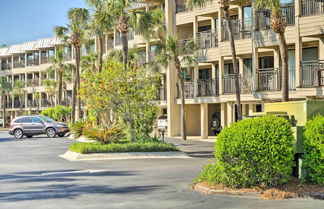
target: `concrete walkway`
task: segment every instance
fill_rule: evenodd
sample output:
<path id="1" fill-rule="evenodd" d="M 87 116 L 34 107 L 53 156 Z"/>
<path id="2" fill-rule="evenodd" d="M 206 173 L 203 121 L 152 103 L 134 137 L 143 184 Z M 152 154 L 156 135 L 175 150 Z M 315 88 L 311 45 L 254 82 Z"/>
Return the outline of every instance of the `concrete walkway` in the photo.
<path id="1" fill-rule="evenodd" d="M 186 154 L 191 157 L 202 158 L 214 158 L 214 149 L 215 143 L 210 140 L 206 141 L 198 140 L 198 138 L 188 137 L 188 140 L 184 141 L 177 137 L 166 137 L 165 141 L 169 143 L 175 144 L 180 150 Z"/>

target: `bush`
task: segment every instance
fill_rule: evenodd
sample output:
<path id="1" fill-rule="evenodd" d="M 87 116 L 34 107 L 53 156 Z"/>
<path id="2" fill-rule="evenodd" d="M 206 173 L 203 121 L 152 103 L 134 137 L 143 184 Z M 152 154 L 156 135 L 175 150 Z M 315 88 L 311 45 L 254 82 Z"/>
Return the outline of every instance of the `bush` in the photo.
<path id="1" fill-rule="evenodd" d="M 83 134 L 91 139 L 95 140 L 101 143 L 105 144 L 114 142 L 118 142 L 120 139 L 125 138 L 125 134 L 124 134 L 122 129 L 116 125 L 109 128 L 105 127 L 93 127 L 86 130 L 84 130 Z"/>
<path id="2" fill-rule="evenodd" d="M 86 143 L 75 143 L 71 145 L 69 150 L 72 151 L 84 154 L 97 153 L 104 153 L 125 152 L 161 152 L 178 151 L 178 149 L 172 144 L 155 143 L 151 142 L 152 143 L 137 143 L 115 144 L 108 144 Z"/>
<path id="3" fill-rule="evenodd" d="M 63 106 L 54 106 L 56 107 L 51 107 L 44 110 L 40 113 L 40 114 L 51 118 L 57 121 L 65 121 L 69 120 L 69 119 L 71 115 L 71 107 Z"/>
<path id="4" fill-rule="evenodd" d="M 304 144 L 305 152 L 304 157 L 305 161 L 304 164 L 308 175 L 307 180 L 320 184 L 324 185 L 324 116 L 317 116 L 313 119 L 308 121 L 306 125 L 305 130 L 304 137 L 305 135 Z"/>
<path id="5" fill-rule="evenodd" d="M 208 182 L 209 184 L 213 184 L 213 185 L 221 183 L 220 172 L 219 168 L 217 163 L 212 163 L 204 166 L 203 170 L 195 180 L 194 178 L 194 182 Z"/>
<path id="6" fill-rule="evenodd" d="M 71 124 L 70 125 L 69 130 L 70 128 L 70 133 L 74 135 L 73 136 L 74 138 L 78 138 L 83 135 L 84 135 L 85 132 L 93 127 L 92 122 L 88 120 L 84 120 L 86 121 L 77 121 Z"/>
<path id="7" fill-rule="evenodd" d="M 224 129 L 219 135 L 216 142 L 216 149 L 215 154 L 217 166 L 213 167 L 209 166 L 206 171 L 215 172 L 219 172 L 219 175 L 212 175 L 212 179 L 215 177 L 220 178 L 212 180 L 222 182 L 225 186 L 237 188 L 244 187 L 252 187 L 259 186 L 266 187 L 279 185 L 288 181 L 292 172 L 294 149 L 294 139 L 289 122 L 285 119 L 273 116 L 267 116 L 243 120 L 233 124 L 229 127 Z"/>

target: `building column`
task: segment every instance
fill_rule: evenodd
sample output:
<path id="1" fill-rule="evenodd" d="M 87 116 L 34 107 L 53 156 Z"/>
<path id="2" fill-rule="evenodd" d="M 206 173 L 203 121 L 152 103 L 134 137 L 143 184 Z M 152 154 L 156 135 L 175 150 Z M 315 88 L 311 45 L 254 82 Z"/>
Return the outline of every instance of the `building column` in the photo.
<path id="1" fill-rule="evenodd" d="M 248 104 L 248 115 L 251 116 L 252 116 L 255 111 L 256 113 L 256 105 L 251 103 L 252 104 Z"/>
<path id="2" fill-rule="evenodd" d="M 200 104 L 200 114 L 201 120 L 200 118 L 201 124 L 200 122 L 201 128 L 201 139 L 208 139 L 208 104 L 206 103 L 202 103 L 204 104 Z"/>
<path id="3" fill-rule="evenodd" d="M 242 104 L 242 115 L 244 116 L 248 115 L 248 104 Z"/>
<path id="4" fill-rule="evenodd" d="M 258 49 L 259 48 L 255 47 L 253 49 L 253 56 L 254 62 L 252 59 L 252 67 L 253 83 L 253 91 L 257 91 L 258 89 L 258 74 L 259 62 L 259 58 Z"/>
<path id="5" fill-rule="evenodd" d="M 300 26 L 299 22 L 301 14 L 301 0 L 295 0 L 295 30 L 296 28 L 295 35 L 295 60 L 296 82 L 296 88 L 302 87 L 302 66 L 301 66 L 303 58 L 302 57 L 302 38 L 300 35 Z"/>
<path id="6" fill-rule="evenodd" d="M 194 67 L 194 74 L 193 78 L 194 86 L 194 97 L 198 96 L 198 84 L 199 72 L 199 68 L 198 64 L 195 64 Z"/>
<path id="7" fill-rule="evenodd" d="M 242 57 L 238 57 L 239 65 L 239 75 L 243 75 L 244 71 L 244 59 Z"/>
<path id="8" fill-rule="evenodd" d="M 218 70 L 219 87 L 219 94 L 223 94 L 224 92 L 224 84 L 223 80 L 224 70 L 224 57 L 220 57 L 219 61 Z"/>
<path id="9" fill-rule="evenodd" d="M 220 117 L 222 129 L 223 128 L 227 127 L 227 108 L 226 103 L 221 103 L 220 106 Z"/>
<path id="10" fill-rule="evenodd" d="M 212 74 L 211 78 L 214 79 L 215 79 L 219 76 L 216 75 L 217 71 L 216 68 L 216 64 L 214 63 L 211 64 L 212 70 Z"/>
<path id="11" fill-rule="evenodd" d="M 320 38 L 322 39 L 319 39 L 319 60 L 324 60 L 324 38 Z"/>
<path id="12" fill-rule="evenodd" d="M 235 120 L 234 119 L 234 110 L 235 110 L 234 106 L 234 102 L 227 102 L 227 124 L 228 128 Z"/>
<path id="13" fill-rule="evenodd" d="M 218 35 L 218 42 L 219 40 L 218 46 L 220 46 L 220 43 L 223 39 L 223 30 L 224 32 L 223 23 L 223 15 L 224 17 L 223 11 L 220 7 L 218 10 L 218 27 L 219 31 L 217 31 Z"/>
<path id="14" fill-rule="evenodd" d="M 239 4 L 238 11 L 238 15 L 239 21 L 243 21 L 244 17 L 243 7 L 240 5 Z M 243 38 L 243 33 L 240 33 L 240 37 Z M 240 23 L 243 24 L 245 23 Z"/>
<path id="15" fill-rule="evenodd" d="M 274 56 L 274 68 L 280 68 L 280 53 L 279 48 L 277 48 L 273 50 Z"/>
<path id="16" fill-rule="evenodd" d="M 193 25 L 193 36 L 194 40 L 196 40 L 198 31 L 198 24 L 199 26 L 198 20 L 198 16 L 194 16 Z"/>
<path id="17" fill-rule="evenodd" d="M 175 136 L 179 136 L 180 134 L 180 105 L 176 105 L 176 83 L 177 79 L 176 70 L 174 66 L 174 64 L 169 63 L 168 65 L 167 76 L 167 107 L 168 129 L 168 136 L 170 137 Z M 165 4 L 165 16 L 166 20 L 167 34 L 172 36 L 176 35 L 175 24 L 175 1 L 166 1 Z"/>
<path id="18" fill-rule="evenodd" d="M 215 23 L 216 25 L 215 17 L 211 17 L 211 30 L 212 32 L 216 32 L 216 26 Z"/>

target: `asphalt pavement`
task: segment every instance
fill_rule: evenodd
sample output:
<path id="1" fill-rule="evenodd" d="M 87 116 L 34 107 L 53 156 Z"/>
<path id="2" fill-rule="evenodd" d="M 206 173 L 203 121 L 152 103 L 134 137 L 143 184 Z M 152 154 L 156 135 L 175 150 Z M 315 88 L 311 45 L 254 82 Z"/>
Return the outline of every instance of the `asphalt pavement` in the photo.
<path id="1" fill-rule="evenodd" d="M 193 157 L 189 159 L 149 159 L 70 162 L 57 156 L 64 153 L 73 140 L 66 138 L 49 138 L 42 136 L 29 139 L 16 140 L 5 132 L 0 132 L 0 209 L 103 209 L 207 209 L 271 209 L 275 208 L 282 209 L 324 209 L 324 201 L 309 199 L 302 199 L 280 200 L 273 201 L 242 197 L 221 195 L 207 195 L 191 190 L 189 186 L 192 179 L 198 175 L 204 165 L 210 161 L 213 156 L 208 144 L 198 144 L 199 150 L 195 150 L 196 142 L 179 143 L 181 147 L 187 148 L 187 153 Z M 203 151 L 206 145 L 206 152 Z"/>

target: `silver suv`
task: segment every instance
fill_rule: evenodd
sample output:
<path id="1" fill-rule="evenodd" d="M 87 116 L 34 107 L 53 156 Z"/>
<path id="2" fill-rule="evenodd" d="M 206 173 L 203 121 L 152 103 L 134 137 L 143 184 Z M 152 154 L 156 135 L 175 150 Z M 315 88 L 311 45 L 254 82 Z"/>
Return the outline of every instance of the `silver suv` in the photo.
<path id="1" fill-rule="evenodd" d="M 21 139 L 24 135 L 29 138 L 30 138 L 34 135 L 46 134 L 47 136 L 51 138 L 57 136 L 62 137 L 69 131 L 68 127 L 66 123 L 57 122 L 50 118 L 45 116 L 41 116 L 35 115 L 37 116 L 20 116 L 15 118 L 10 124 L 9 134 L 14 135 L 16 139 Z"/>

